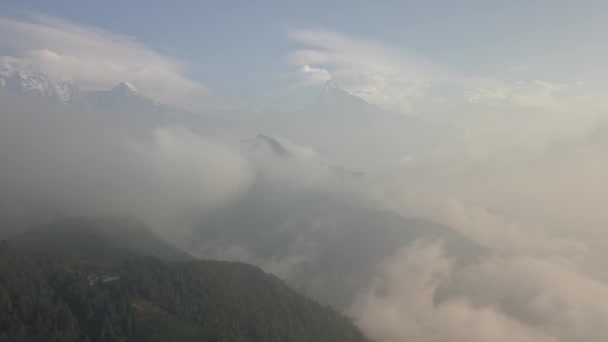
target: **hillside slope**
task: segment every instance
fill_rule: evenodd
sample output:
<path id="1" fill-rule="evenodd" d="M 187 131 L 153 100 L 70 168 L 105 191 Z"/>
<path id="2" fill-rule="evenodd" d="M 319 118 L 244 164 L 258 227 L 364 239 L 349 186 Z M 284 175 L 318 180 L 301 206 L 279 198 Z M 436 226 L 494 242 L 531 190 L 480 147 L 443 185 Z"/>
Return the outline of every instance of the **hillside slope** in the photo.
<path id="1" fill-rule="evenodd" d="M 105 218 L 107 219 L 77 217 L 67 217 L 26 231 L 12 238 L 12 242 L 18 245 L 36 250 L 65 253 L 80 258 L 111 258 L 112 260 L 123 259 L 139 256 L 150 256 L 169 261 L 185 261 L 195 259 L 189 254 L 157 237 L 142 223 L 133 219 Z"/>
<path id="2" fill-rule="evenodd" d="M 278 278 L 248 264 L 207 260 L 169 261 L 154 257 L 128 256 L 142 254 L 118 245 L 97 229 L 86 230 L 81 226 L 71 241 L 57 232 L 73 232 L 75 220 L 57 221 L 46 229 L 47 236 L 41 233 L 42 227 L 24 234 L 15 239 L 18 243 L 0 242 L 0 341 L 366 341 L 364 337 L 348 318 L 294 291 Z"/>
<path id="3" fill-rule="evenodd" d="M 447 254 L 462 262 L 474 260 L 485 252 L 483 248 L 461 234 L 453 228 L 422 219 L 403 217 L 392 212 L 370 208 L 337 196 L 327 195 L 321 192 L 291 192 L 280 193 L 268 183 L 253 184 L 247 195 L 232 204 L 207 216 L 201 220 L 190 241 L 192 251 L 198 251 L 201 257 L 254 263 L 268 271 L 276 274 L 293 286 L 315 299 L 341 309 L 347 309 L 358 293 L 368 287 L 378 264 L 390 257 L 401 248 L 409 247 L 418 241 L 441 241 Z"/>

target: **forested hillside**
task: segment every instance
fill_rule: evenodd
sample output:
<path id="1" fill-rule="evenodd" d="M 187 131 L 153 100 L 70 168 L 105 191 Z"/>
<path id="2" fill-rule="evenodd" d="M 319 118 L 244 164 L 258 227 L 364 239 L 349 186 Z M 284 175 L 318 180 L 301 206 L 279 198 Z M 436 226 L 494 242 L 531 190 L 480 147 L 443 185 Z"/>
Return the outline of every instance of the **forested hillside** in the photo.
<path id="1" fill-rule="evenodd" d="M 287 286 L 279 279 L 248 264 L 207 260 L 169 261 L 151 257 L 127 257 L 124 253 L 113 259 L 107 251 L 114 249 L 105 238 L 97 240 L 88 235 L 90 245 L 99 247 L 101 254 L 81 256 L 73 252 L 23 247 L 23 238 L 20 245 L 5 241 L 0 244 L 0 341 L 365 341 L 364 337 L 349 319 L 322 305 L 299 294 Z M 63 239 L 59 234 L 50 244 Z M 75 247 L 79 241 L 72 241 Z"/>
<path id="2" fill-rule="evenodd" d="M 31 229 L 13 237 L 11 241 L 18 245 L 39 251 L 58 252 L 71 255 L 78 258 L 97 259 L 124 260 L 136 256 L 151 256 L 170 261 L 185 261 L 194 259 L 191 255 L 155 236 L 143 223 L 131 218 L 100 218 L 78 217 L 67 217 Z"/>

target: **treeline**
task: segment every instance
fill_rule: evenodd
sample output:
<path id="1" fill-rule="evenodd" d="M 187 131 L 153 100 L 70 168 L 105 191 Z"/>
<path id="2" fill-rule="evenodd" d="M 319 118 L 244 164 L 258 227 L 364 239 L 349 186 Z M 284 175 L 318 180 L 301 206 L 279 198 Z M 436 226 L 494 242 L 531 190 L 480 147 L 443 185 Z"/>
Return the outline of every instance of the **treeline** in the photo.
<path id="1" fill-rule="evenodd" d="M 75 258 L 37 253 L 17 248 L 3 241 L 0 245 L 0 341 L 251 341 L 365 341 L 364 337 L 348 318 L 297 293 L 277 278 L 267 274 L 255 267 L 240 263 L 211 261 L 169 262 L 150 257 L 132 258 L 113 267 L 120 271 L 120 279 L 109 283 L 98 283 L 92 286 L 86 280 L 89 265 Z M 145 309 L 134 303 L 145 303 Z"/>
<path id="2" fill-rule="evenodd" d="M 0 341 L 122 341 L 134 331 L 133 313 L 127 296 L 117 284 L 103 284 L 103 286 L 89 286 L 86 280 L 86 273 L 79 264 L 70 259 L 54 255 L 40 254 L 14 248 L 5 241 L 0 243 Z"/>
<path id="3" fill-rule="evenodd" d="M 347 318 L 299 294 L 287 286 L 279 279 L 263 272 L 256 267 L 241 263 L 206 260 L 181 263 L 169 263 L 151 258 L 142 258 L 124 263 L 124 276 L 121 281 L 128 292 L 139 295 L 155 303 L 173 316 L 185 318 L 203 331 L 208 341 L 363 341 L 363 337 Z"/>

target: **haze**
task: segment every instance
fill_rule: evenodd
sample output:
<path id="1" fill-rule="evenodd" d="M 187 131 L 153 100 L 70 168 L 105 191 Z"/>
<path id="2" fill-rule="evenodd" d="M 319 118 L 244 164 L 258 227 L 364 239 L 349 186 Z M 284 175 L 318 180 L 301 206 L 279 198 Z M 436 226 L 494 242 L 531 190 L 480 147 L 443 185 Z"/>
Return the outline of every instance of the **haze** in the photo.
<path id="1" fill-rule="evenodd" d="M 608 5 L 601 1 L 440 1 L 235 2 L 185 1 L 181 3 L 34 1 L 8 1 L 0 6 L 0 236 L 6 238 L 35 225 L 66 216 L 133 217 L 146 223 L 155 233 L 197 257 L 248 262 L 274 274 L 299 291 L 350 316 L 367 337 L 375 341 L 485 341 L 608 341 L 608 210 L 608 122 L 607 48 L 603 41 L 608 28 Z"/>

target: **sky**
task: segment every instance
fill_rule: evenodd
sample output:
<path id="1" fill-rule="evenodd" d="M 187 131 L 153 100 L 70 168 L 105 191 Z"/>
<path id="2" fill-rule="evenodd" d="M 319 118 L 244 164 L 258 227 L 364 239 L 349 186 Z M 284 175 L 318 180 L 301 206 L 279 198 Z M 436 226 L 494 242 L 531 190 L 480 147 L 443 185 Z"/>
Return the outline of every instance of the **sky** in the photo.
<path id="1" fill-rule="evenodd" d="M 383 92 L 407 93 L 404 99 L 383 99 L 370 94 L 366 99 L 399 111 L 411 111 L 411 99 L 426 88 L 438 89 L 443 85 L 475 78 L 497 81 L 542 81 L 558 84 L 575 84 L 580 81 L 595 92 L 607 75 L 602 66 L 606 49 L 602 42 L 608 15 L 608 6 L 602 1 L 424 1 L 306 1 L 232 1 L 222 2 L 198 1 L 160 2 L 156 1 L 102 2 L 59 1 L 48 2 L 7 0 L 0 4 L 2 18 L 38 24 L 50 17 L 78 27 L 86 27 L 125 37 L 177 66 L 180 75 L 232 101 L 263 101 L 278 94 L 288 97 L 294 93 L 284 89 L 295 82 L 289 75 L 305 67 L 326 70 L 348 90 L 358 95 L 374 93 L 383 81 Z M 304 84 L 317 86 L 327 76 L 316 74 L 316 82 L 308 77 Z M 321 59 L 306 55 L 305 51 L 321 51 L 325 55 Z M 450 73 L 456 80 L 436 79 Z M 0 49 L 7 50 L 7 41 L 0 41 Z M 352 67 L 365 71 L 352 76 Z M 301 88 L 298 97 L 307 92 Z M 122 52 L 116 51 L 118 61 Z"/>

